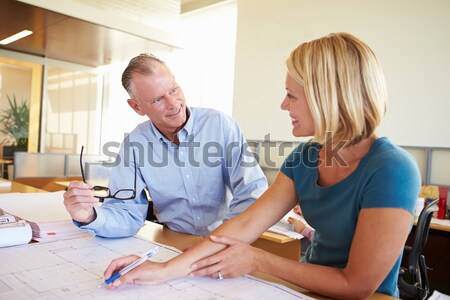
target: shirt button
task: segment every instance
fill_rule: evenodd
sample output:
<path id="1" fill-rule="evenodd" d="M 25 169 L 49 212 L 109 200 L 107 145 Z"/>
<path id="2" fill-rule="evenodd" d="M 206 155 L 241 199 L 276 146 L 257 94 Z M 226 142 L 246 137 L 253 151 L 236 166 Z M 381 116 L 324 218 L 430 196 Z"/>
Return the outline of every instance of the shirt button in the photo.
<path id="1" fill-rule="evenodd" d="M 190 176 L 189 173 L 188 175 L 187 173 L 186 178 L 188 178 L 189 180 Z"/>
<path id="2" fill-rule="evenodd" d="M 200 220 L 200 217 L 198 215 L 197 219 Z"/>
<path id="3" fill-rule="evenodd" d="M 181 154 L 179 155 L 183 155 L 183 151 L 178 152 Z"/>

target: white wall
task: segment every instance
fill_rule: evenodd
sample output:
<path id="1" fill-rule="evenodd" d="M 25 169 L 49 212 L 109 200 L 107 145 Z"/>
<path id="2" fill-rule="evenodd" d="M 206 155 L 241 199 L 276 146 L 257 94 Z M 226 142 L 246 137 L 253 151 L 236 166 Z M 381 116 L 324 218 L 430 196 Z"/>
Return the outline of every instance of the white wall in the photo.
<path id="1" fill-rule="evenodd" d="M 206 107 L 219 110 L 229 115 L 232 115 L 234 69 L 237 13 L 237 5 L 235 1 L 228 1 L 181 15 L 181 34 L 183 42 L 183 50 L 176 50 L 167 57 L 167 62 L 176 76 L 178 82 L 182 88 L 189 106 Z"/>
<path id="2" fill-rule="evenodd" d="M 197 10 L 191 13 L 183 14 L 181 18 L 181 29 L 180 34 L 183 38 L 183 50 L 151 52 L 166 62 L 175 75 L 177 81 L 182 88 L 186 99 L 187 105 L 192 106 L 214 108 L 230 115 L 232 111 L 233 97 L 234 53 L 236 33 L 236 1 L 227 1 L 227 2 L 210 6 L 204 9 Z M 106 80 L 103 113 L 101 146 L 109 142 L 122 142 L 124 135 L 129 133 L 140 123 L 149 119 L 145 116 L 138 116 L 127 104 L 128 95 L 121 85 L 121 75 L 129 62 L 125 61 L 101 68 L 108 74 Z M 136 49 L 136 55 L 144 51 Z"/>
<path id="3" fill-rule="evenodd" d="M 367 43 L 379 57 L 387 80 L 389 96 L 388 113 L 384 123 L 380 128 L 379 135 L 387 135 L 396 143 L 402 145 L 429 146 L 450 146 L 450 75 L 450 0 L 339 0 L 283 0 L 279 1 L 265 0 L 238 0 L 238 20 L 236 54 L 235 88 L 233 110 L 233 116 L 239 123 L 248 139 L 262 139 L 266 134 L 271 133 L 271 139 L 292 140 L 290 120 L 287 113 L 281 110 L 279 106 L 284 96 L 285 60 L 292 49 L 302 42 L 317 38 L 332 32 L 344 31 L 355 35 Z"/>

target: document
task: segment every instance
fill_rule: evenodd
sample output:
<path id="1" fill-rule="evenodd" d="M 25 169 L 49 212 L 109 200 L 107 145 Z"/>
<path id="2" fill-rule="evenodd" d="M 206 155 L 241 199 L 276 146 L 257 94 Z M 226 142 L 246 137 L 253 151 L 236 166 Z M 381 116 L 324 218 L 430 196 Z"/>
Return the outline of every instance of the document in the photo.
<path id="1" fill-rule="evenodd" d="M 0 180 L 0 188 L 3 187 L 9 187 L 13 184 L 11 183 L 13 182 L 5 180 L 1 179 Z"/>
<path id="2" fill-rule="evenodd" d="M 305 219 L 301 216 L 297 214 L 292 210 L 286 214 L 283 218 L 274 225 L 267 230 L 269 231 L 281 234 L 296 239 L 301 239 L 305 237 L 302 234 L 298 233 L 293 229 L 293 225 L 288 222 L 288 218 L 291 217 L 301 220 L 302 222 L 306 224 L 306 226 L 310 227 L 307 223 Z"/>
<path id="3" fill-rule="evenodd" d="M 171 247 L 142 239 L 137 237 L 118 239 L 106 239 L 89 236 L 46 243 L 40 243 L 0 249 L 0 299 L 109 299 L 182 299 L 265 299 L 269 300 L 278 299 L 314 299 L 283 286 L 266 281 L 250 276 L 243 276 L 231 279 L 220 280 L 208 277 L 186 277 L 158 285 L 146 286 L 128 285 L 115 290 L 109 290 L 105 288 L 98 288 L 99 284 L 103 282 L 103 273 L 110 261 L 115 258 L 131 254 L 141 256 L 150 249 L 159 245 L 159 251 L 149 260 L 158 261 L 165 261 L 178 255 L 179 251 Z"/>
<path id="4" fill-rule="evenodd" d="M 0 194 L 0 209 L 19 219 L 26 220 L 31 226 L 33 234 L 33 239 L 41 241 L 54 240 L 70 237 L 86 235 L 89 234 L 74 225 L 70 215 L 67 211 L 63 203 L 63 195 L 64 191 L 59 192 L 25 193 L 14 193 Z"/>
<path id="5" fill-rule="evenodd" d="M 31 222 L 49 222 L 67 220 L 71 219 L 70 215 L 65 208 L 63 201 L 63 195 L 64 191 L 58 192 L 27 193 L 10 193 L 0 194 L 0 208 L 6 212 Z"/>

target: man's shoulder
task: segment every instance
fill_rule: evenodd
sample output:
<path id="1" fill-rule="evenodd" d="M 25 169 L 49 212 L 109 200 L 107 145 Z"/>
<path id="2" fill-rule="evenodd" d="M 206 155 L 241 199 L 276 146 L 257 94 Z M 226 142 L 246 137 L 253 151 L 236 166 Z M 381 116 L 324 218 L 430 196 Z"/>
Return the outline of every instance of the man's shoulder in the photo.
<path id="1" fill-rule="evenodd" d="M 226 114 L 216 109 L 211 108 L 199 107 L 189 107 L 190 110 L 197 115 L 226 115 Z"/>
<path id="2" fill-rule="evenodd" d="M 129 133 L 129 137 L 133 139 L 145 138 L 146 139 L 157 139 L 157 137 L 152 129 L 152 125 L 149 119 L 136 125 L 136 127 Z"/>
<path id="3" fill-rule="evenodd" d="M 203 119 L 207 120 L 211 122 L 216 122 L 217 120 L 228 122 L 230 122 L 235 123 L 234 119 L 230 116 L 223 112 L 216 109 L 211 108 L 195 107 L 190 107 L 190 109 L 194 116 L 196 120 Z"/>

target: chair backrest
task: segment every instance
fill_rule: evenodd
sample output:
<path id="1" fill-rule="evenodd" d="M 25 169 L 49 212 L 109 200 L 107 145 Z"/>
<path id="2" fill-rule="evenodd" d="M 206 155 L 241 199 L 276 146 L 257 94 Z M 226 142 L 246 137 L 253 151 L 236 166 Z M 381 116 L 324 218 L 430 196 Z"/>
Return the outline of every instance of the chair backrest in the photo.
<path id="1" fill-rule="evenodd" d="M 407 266 L 401 269 L 399 276 L 399 283 L 400 295 L 402 299 L 426 299 L 429 293 L 429 287 L 427 271 L 427 267 L 425 261 L 425 256 L 422 254 L 428 238 L 429 229 L 433 213 L 438 210 L 437 203 L 439 199 L 435 199 L 427 204 L 422 210 L 420 214 L 417 222 L 415 236 L 412 247 L 405 247 L 405 252 L 409 252 L 407 260 Z"/>
<path id="2" fill-rule="evenodd" d="M 90 181 L 93 183 L 95 182 L 96 185 L 101 185 L 106 186 L 114 166 L 114 162 L 104 161 L 99 161 L 95 162 L 86 162 L 85 165 L 85 172 L 86 180 Z"/>
<path id="3" fill-rule="evenodd" d="M 49 154 L 22 152 L 14 152 L 14 180 L 18 178 L 27 177 L 65 177 L 65 154 L 47 153 Z"/>
<path id="4" fill-rule="evenodd" d="M 420 214 L 417 222 L 414 242 L 412 246 L 411 251 L 408 258 L 408 266 L 417 266 L 418 264 L 419 257 L 422 253 L 427 241 L 428 237 L 429 229 L 433 213 L 434 212 L 438 211 L 437 203 L 439 199 L 435 199 L 427 204 L 423 209 Z"/>

